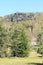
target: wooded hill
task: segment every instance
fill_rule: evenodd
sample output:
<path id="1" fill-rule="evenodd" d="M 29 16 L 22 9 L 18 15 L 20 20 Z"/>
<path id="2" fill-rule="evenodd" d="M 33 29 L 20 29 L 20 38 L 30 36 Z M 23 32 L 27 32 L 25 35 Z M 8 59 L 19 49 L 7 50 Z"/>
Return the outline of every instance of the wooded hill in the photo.
<path id="1" fill-rule="evenodd" d="M 0 57 L 2 57 L 5 56 L 6 57 L 6 56 L 26 56 L 27 52 L 25 52 L 25 49 L 27 51 L 27 48 L 30 48 L 31 46 L 38 46 L 38 49 L 36 49 L 38 53 L 38 52 L 40 53 L 43 54 L 43 12 L 42 13 L 39 13 L 37 12 L 37 13 L 19 13 L 18 11 L 17 13 L 11 14 L 10 15 L 7 15 L 3 17 L 0 17 L 0 48 L 1 50 L 0 50 Z M 39 50 L 41 50 L 40 52 Z M 3 53 L 3 55 L 1 53 Z M 19 45 L 20 45 L 20 48 Z M 18 48 L 16 49 L 16 48 Z M 16 40 L 16 41 L 15 41 Z M 16 43 L 16 44 L 15 43 Z M 28 45 L 27 45 L 28 44 Z M 28 47 L 27 47 L 28 46 Z M 5 50 L 4 50 L 5 49 Z M 12 49 L 12 50 L 11 49 Z M 29 49 L 28 50 L 29 50 Z M 1 56 L 2 55 L 2 56 Z"/>

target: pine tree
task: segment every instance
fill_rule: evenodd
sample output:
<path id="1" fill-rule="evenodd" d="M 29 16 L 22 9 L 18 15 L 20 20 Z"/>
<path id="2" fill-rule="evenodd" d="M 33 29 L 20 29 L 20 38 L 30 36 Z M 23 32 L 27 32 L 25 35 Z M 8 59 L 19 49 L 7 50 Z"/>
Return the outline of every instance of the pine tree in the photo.
<path id="1" fill-rule="evenodd" d="M 17 28 L 16 29 L 15 28 L 12 36 L 12 40 L 13 50 L 14 55 L 20 57 L 27 56 L 28 52 L 27 54 L 27 50 L 28 46 L 27 48 L 28 40 L 26 34 L 23 29 Z"/>

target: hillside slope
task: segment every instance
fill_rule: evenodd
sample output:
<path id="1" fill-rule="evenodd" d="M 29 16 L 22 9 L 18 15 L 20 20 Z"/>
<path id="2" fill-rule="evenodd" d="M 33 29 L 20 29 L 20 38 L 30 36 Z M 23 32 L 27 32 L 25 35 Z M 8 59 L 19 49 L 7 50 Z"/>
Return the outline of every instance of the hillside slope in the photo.
<path id="1" fill-rule="evenodd" d="M 5 28 L 9 29 L 12 25 L 12 23 L 14 27 L 17 26 L 23 28 L 24 28 L 25 32 L 26 32 L 28 37 L 29 37 L 31 41 L 35 38 L 37 39 L 37 35 L 40 34 L 42 34 L 42 41 L 43 39 L 43 12 L 41 13 L 21 13 L 17 12 L 17 13 L 12 14 L 4 16 L 5 17 L 0 17 L 0 23 L 2 23 L 2 24 Z"/>

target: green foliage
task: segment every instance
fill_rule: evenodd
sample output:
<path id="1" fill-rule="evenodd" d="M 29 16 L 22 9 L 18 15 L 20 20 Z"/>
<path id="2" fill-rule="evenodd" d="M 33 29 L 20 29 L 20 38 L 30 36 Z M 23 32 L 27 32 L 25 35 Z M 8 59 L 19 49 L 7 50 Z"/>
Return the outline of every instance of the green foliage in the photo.
<path id="1" fill-rule="evenodd" d="M 3 28 L 5 27 L 0 26 L 0 57 L 9 57 L 14 56 L 12 57 L 16 56 L 19 57 L 23 57 L 27 56 L 28 52 L 27 53 L 28 49 L 27 51 L 28 47 L 27 48 L 28 45 L 28 40 L 25 32 L 24 29 L 20 28 L 16 28 L 12 29 L 13 28 L 6 30 L 8 29 Z"/>
<path id="2" fill-rule="evenodd" d="M 38 34 L 37 37 L 37 41 L 38 45 L 42 44 L 42 34 Z"/>
<path id="3" fill-rule="evenodd" d="M 37 51 L 38 53 L 42 54 L 43 57 L 43 45 L 40 45 L 40 46 Z"/>
<path id="4" fill-rule="evenodd" d="M 37 37 L 38 48 L 37 52 L 43 55 L 43 45 L 42 34 L 38 34 Z"/>
<path id="5" fill-rule="evenodd" d="M 28 40 L 26 35 L 25 34 L 24 30 L 23 30 L 19 28 L 16 29 L 15 28 L 12 36 L 12 40 L 13 48 L 14 49 L 13 53 L 16 53 L 14 55 L 19 57 L 23 57 L 27 55 L 27 49 L 28 47 L 27 46 Z"/>

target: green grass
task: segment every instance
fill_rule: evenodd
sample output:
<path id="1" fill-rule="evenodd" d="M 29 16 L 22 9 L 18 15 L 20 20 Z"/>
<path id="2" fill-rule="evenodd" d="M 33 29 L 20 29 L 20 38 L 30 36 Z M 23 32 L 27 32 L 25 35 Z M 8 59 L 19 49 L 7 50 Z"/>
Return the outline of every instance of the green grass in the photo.
<path id="1" fill-rule="evenodd" d="M 0 65 L 27 65 L 29 63 L 42 63 L 43 62 L 43 58 L 35 57 L 22 58 L 18 58 L 16 57 L 14 58 L 0 58 Z"/>

